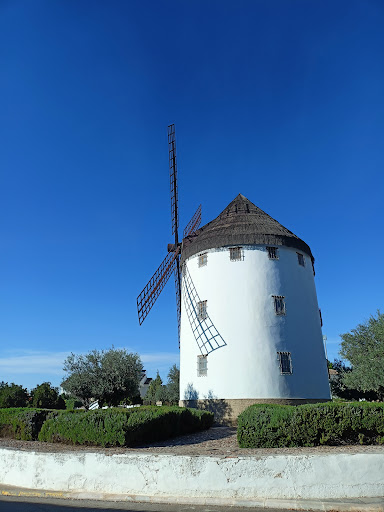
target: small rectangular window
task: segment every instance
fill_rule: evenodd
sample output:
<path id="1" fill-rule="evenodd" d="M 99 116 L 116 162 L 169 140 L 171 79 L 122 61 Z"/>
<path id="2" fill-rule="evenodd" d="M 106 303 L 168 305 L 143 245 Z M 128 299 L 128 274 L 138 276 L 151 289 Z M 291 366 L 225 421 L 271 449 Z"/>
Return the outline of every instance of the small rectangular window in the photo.
<path id="1" fill-rule="evenodd" d="M 198 265 L 199 267 L 206 266 L 207 264 L 207 253 L 203 253 L 198 256 Z"/>
<path id="2" fill-rule="evenodd" d="M 240 247 L 229 248 L 230 254 L 230 261 L 241 261 L 243 258 L 242 252 L 242 248 Z"/>
<path id="3" fill-rule="evenodd" d="M 266 247 L 267 251 L 268 251 L 268 255 L 269 259 L 279 259 L 278 252 L 278 251 L 277 247 L 268 247 L 270 246 Z"/>
<path id="4" fill-rule="evenodd" d="M 286 313 L 285 303 L 284 298 L 286 297 L 282 296 L 273 296 L 274 302 L 274 306 L 276 315 L 285 315 Z"/>
<path id="5" fill-rule="evenodd" d="M 277 353 L 280 369 L 281 374 L 292 374 L 292 364 L 291 353 L 289 352 L 277 352 Z"/>
<path id="6" fill-rule="evenodd" d="M 197 358 L 197 374 L 199 377 L 203 376 L 207 376 L 207 356 L 205 355 L 198 355 Z"/>
<path id="7" fill-rule="evenodd" d="M 198 319 L 201 321 L 206 319 L 207 317 L 207 301 L 205 300 L 206 301 L 201 301 L 197 303 L 198 309 L 197 313 L 198 315 Z"/>
<path id="8" fill-rule="evenodd" d="M 297 253 L 298 261 L 299 265 L 303 266 L 304 268 L 305 264 L 305 260 L 303 254 L 299 253 Z"/>

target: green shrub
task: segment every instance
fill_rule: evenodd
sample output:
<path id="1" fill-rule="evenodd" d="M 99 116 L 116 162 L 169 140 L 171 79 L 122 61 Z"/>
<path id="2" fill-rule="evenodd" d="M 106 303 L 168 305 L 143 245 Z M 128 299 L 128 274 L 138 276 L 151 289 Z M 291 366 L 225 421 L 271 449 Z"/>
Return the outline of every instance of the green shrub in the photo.
<path id="1" fill-rule="evenodd" d="M 384 404 L 362 402 L 346 403 L 330 403 L 309 404 L 298 406 L 261 405 L 254 405 L 245 410 L 238 418 L 238 429 L 237 434 L 240 447 L 265 447 L 333 445 L 348 444 L 384 444 Z"/>
<path id="2" fill-rule="evenodd" d="M 74 409 L 82 407 L 82 405 L 83 405 L 81 401 L 75 398 L 67 398 L 69 399 L 65 399 L 65 408 L 68 410 L 74 410 Z"/>
<path id="3" fill-rule="evenodd" d="M 213 415 L 205 411 L 175 407 L 164 407 L 148 406 L 139 408 L 125 409 L 117 408 L 88 411 L 63 411 L 55 417 L 48 419 L 44 424 L 38 437 L 40 441 L 55 442 L 60 442 L 72 444 L 111 446 L 132 446 L 140 444 L 163 440 L 168 438 L 209 428 L 213 422 Z"/>
<path id="4" fill-rule="evenodd" d="M 259 404 L 248 407 L 238 418 L 238 440 L 240 447 L 268 447 L 291 446 L 291 440 L 289 431 L 287 427 L 294 408 L 290 406 L 268 405 L 263 405 Z"/>
<path id="5" fill-rule="evenodd" d="M 47 417 L 52 416 L 55 412 L 43 409 L 21 408 L 8 408 L 4 409 L 0 409 L 0 437 L 8 437 L 21 440 L 36 440 L 43 424 Z"/>

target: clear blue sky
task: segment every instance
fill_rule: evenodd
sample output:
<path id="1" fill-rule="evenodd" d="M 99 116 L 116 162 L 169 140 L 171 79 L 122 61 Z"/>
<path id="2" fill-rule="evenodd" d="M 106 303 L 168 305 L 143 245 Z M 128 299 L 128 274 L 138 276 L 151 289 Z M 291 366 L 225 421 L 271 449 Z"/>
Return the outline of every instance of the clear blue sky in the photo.
<path id="1" fill-rule="evenodd" d="M 383 257 L 384 7 L 383 1 L 325 0 L 174 1 L 2 0 L 0 4 L 0 141 L 0 380 L 13 381 L 29 388 L 47 379 L 57 386 L 63 378 L 62 363 L 68 352 L 82 353 L 95 348 L 124 347 L 141 355 L 150 376 L 159 369 L 163 378 L 178 356 L 174 286 L 171 280 L 141 328 L 136 314 L 136 297 L 166 254 L 166 244 L 172 242 L 166 125 L 176 123 L 181 223 L 184 227 L 200 202 L 203 206 L 203 224 L 215 217 L 240 192 L 308 243 L 316 259 L 316 282 L 330 359 L 337 357 L 339 337 L 383 307 L 384 287 Z"/>

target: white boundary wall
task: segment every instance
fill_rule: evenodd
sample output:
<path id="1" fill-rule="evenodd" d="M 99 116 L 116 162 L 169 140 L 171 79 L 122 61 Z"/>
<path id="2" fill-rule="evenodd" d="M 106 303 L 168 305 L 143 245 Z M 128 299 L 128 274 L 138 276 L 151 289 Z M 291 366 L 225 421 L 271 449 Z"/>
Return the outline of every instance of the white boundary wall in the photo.
<path id="1" fill-rule="evenodd" d="M 40 453 L 0 448 L 0 484 L 27 488 L 80 493 L 103 493 L 123 496 L 164 501 L 173 501 L 181 498 L 186 502 L 231 500 L 294 499 L 328 499 L 376 497 L 384 496 L 384 451 L 379 449 L 372 453 L 305 455 L 277 455 L 253 457 L 221 457 L 164 455 L 144 454 L 118 454 L 110 455 L 88 452 Z"/>

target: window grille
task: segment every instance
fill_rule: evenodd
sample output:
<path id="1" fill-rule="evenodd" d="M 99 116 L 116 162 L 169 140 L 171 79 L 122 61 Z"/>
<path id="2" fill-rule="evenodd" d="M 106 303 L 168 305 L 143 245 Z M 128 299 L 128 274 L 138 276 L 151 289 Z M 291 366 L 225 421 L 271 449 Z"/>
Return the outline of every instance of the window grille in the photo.
<path id="1" fill-rule="evenodd" d="M 267 247 L 268 255 L 269 259 L 279 259 L 278 252 L 278 251 L 277 247 L 269 247 L 269 246 Z"/>
<path id="2" fill-rule="evenodd" d="M 291 353 L 289 352 L 277 352 L 278 359 L 280 368 L 281 374 L 292 374 L 292 364 Z"/>
<path id="3" fill-rule="evenodd" d="M 198 309 L 198 319 L 201 321 L 206 319 L 207 317 L 207 300 L 203 301 L 201 301 L 197 303 Z"/>
<path id="4" fill-rule="evenodd" d="M 284 315 L 286 314 L 286 310 L 284 298 L 286 297 L 282 296 L 273 296 L 274 302 L 274 306 L 276 315 Z"/>
<path id="5" fill-rule="evenodd" d="M 240 247 L 229 248 L 230 254 L 230 261 L 240 261 L 243 259 L 242 248 Z"/>
<path id="6" fill-rule="evenodd" d="M 299 265 L 304 267 L 305 265 L 305 260 L 303 254 L 299 253 L 297 253 L 298 261 Z"/>
<path id="7" fill-rule="evenodd" d="M 198 377 L 207 376 L 207 356 L 205 355 L 198 355 L 197 358 L 197 373 Z"/>
<path id="8" fill-rule="evenodd" d="M 207 264 L 207 253 L 203 253 L 198 256 L 198 265 L 199 267 L 206 266 Z"/>

